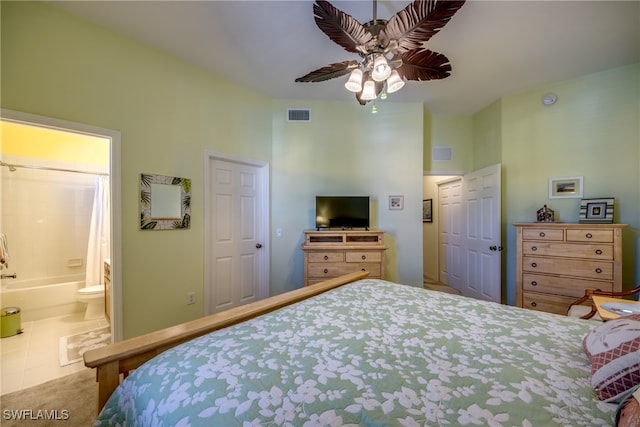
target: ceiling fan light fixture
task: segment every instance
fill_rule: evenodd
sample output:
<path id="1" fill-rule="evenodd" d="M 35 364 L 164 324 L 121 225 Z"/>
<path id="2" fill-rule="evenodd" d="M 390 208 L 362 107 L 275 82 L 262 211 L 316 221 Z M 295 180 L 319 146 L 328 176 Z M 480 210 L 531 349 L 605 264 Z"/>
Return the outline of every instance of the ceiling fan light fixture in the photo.
<path id="1" fill-rule="evenodd" d="M 345 84 L 345 88 L 351 92 L 357 93 L 362 90 L 362 82 L 363 72 L 358 67 L 352 71 L 348 80 Z"/>
<path id="2" fill-rule="evenodd" d="M 450 74 L 451 68 L 449 60 L 445 55 L 427 49 L 424 44 L 443 28 L 457 11 L 462 7 L 466 0 L 415 0 L 388 19 L 377 19 L 377 0 L 373 0 L 373 20 L 365 24 L 359 22 L 350 15 L 338 9 L 327 0 L 315 0 L 313 6 L 314 20 L 319 29 L 333 41 L 348 52 L 359 54 L 360 60 L 346 60 L 330 64 L 296 79 L 295 82 L 320 82 L 349 74 L 349 79 L 344 85 L 346 89 L 356 94 L 356 99 L 362 106 L 379 96 L 382 100 L 388 94 L 396 92 L 402 88 L 407 80 L 422 81 L 447 78 Z M 402 74 L 394 71 L 404 66 Z"/>
<path id="3" fill-rule="evenodd" d="M 405 84 L 404 80 L 400 76 L 397 70 L 393 70 L 386 82 L 387 86 L 386 91 L 388 93 L 393 93 L 397 91 L 402 88 Z"/>
<path id="4" fill-rule="evenodd" d="M 375 83 L 371 80 L 367 80 L 364 85 L 362 92 L 361 99 L 367 101 L 368 101 L 372 100 L 376 98 L 375 87 Z"/>
<path id="5" fill-rule="evenodd" d="M 383 55 L 378 55 L 374 61 L 373 68 L 371 73 L 371 77 L 376 81 L 380 82 L 386 80 L 391 74 L 392 70 L 387 61 L 386 57 Z"/>

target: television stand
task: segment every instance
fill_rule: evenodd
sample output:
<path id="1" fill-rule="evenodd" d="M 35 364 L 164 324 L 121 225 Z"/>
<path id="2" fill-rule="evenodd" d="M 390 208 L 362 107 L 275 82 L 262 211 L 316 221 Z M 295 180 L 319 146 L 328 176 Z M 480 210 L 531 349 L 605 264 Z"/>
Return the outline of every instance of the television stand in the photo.
<path id="1" fill-rule="evenodd" d="M 304 285 L 306 286 L 351 272 L 358 271 L 366 271 L 370 273 L 369 278 L 384 278 L 384 255 L 386 248 L 384 244 L 384 231 L 358 230 L 305 230 L 304 242 L 301 248 L 304 253 Z"/>

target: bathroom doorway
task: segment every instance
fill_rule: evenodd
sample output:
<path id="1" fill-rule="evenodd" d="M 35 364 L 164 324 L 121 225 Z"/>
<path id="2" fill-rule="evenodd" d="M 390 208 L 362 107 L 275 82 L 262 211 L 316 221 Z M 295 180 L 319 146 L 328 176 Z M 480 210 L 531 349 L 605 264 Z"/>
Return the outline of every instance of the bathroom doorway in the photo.
<path id="1" fill-rule="evenodd" d="M 0 210 L 0 233 L 5 234 L 9 258 L 2 270 L 2 303 L 20 306 L 23 324 L 30 326 L 34 333 L 44 325 L 56 325 L 56 331 L 80 332 L 90 324 L 84 318 L 86 303 L 78 301 L 77 290 L 83 287 L 90 274 L 102 276 L 104 260 L 110 262 L 112 303 L 105 307 L 107 316 L 99 321 L 110 326 L 114 340 L 121 340 L 120 282 L 119 183 L 119 164 L 119 132 L 17 112 L 2 110 L 1 122 L 2 138 L 0 171 L 2 206 Z M 36 372 L 24 372 L 21 378 L 6 379 L 3 372 L 3 393 L 8 382 L 14 387 L 23 388 L 73 371 L 73 366 L 57 366 L 48 377 L 40 378 Z M 111 230 L 94 238 L 90 238 L 96 212 L 106 213 L 106 223 Z M 100 187 L 104 189 L 111 206 L 108 210 L 94 209 Z M 89 240 L 97 241 L 103 252 L 97 255 L 90 249 Z M 57 361 L 60 351 L 58 345 L 49 345 L 53 357 Z M 10 340 L 23 337 L 3 338 L 3 363 L 5 348 L 10 347 Z"/>

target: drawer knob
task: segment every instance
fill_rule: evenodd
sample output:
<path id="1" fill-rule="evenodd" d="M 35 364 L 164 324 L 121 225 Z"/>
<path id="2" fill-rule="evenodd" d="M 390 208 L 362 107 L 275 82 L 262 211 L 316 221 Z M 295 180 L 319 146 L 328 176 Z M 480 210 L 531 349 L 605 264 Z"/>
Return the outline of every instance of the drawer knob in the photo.
<path id="1" fill-rule="evenodd" d="M 586 238 L 591 238 L 594 236 L 590 233 L 587 233 L 586 236 Z"/>
<path id="2" fill-rule="evenodd" d="M 602 273 L 602 269 L 600 268 L 596 268 L 595 271 L 597 273 Z"/>
<path id="3" fill-rule="evenodd" d="M 367 270 L 364 268 L 363 268 L 360 270 L 364 272 Z"/>
<path id="4" fill-rule="evenodd" d="M 324 258 L 324 260 L 328 260 L 328 255 L 325 255 Z"/>
<path id="5" fill-rule="evenodd" d="M 533 307 L 537 307 L 537 303 L 535 302 L 531 302 L 531 306 Z"/>
<path id="6" fill-rule="evenodd" d="M 325 275 L 326 274 L 328 273 L 328 269 L 325 268 L 324 271 Z"/>
<path id="7" fill-rule="evenodd" d="M 534 246 L 530 249 L 533 251 L 537 251 L 537 246 Z"/>
<path id="8" fill-rule="evenodd" d="M 540 232 L 539 235 L 539 237 L 544 237 L 547 235 L 543 232 Z"/>
<path id="9" fill-rule="evenodd" d="M 362 260 L 366 260 L 366 255 L 362 255 L 361 259 L 362 257 Z"/>
<path id="10" fill-rule="evenodd" d="M 531 284 L 533 286 L 537 286 L 537 281 L 532 281 Z"/>
<path id="11" fill-rule="evenodd" d="M 602 254 L 602 250 L 598 249 L 594 252 L 598 255 L 601 255 Z"/>
<path id="12" fill-rule="evenodd" d="M 535 263 L 531 263 L 531 267 L 536 268 L 537 267 L 537 263 L 533 262 Z"/>

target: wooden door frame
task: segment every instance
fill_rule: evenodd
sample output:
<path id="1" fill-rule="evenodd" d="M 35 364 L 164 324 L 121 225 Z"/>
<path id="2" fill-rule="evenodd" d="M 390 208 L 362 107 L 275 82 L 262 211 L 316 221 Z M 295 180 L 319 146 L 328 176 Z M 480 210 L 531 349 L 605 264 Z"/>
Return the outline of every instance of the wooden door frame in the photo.
<path id="1" fill-rule="evenodd" d="M 261 238 L 263 246 L 259 252 L 261 259 L 261 265 L 259 273 L 260 281 L 258 292 L 260 299 L 266 298 L 269 294 L 270 262 L 270 244 L 269 240 L 270 220 L 270 196 L 269 192 L 270 182 L 269 164 L 263 161 L 222 153 L 210 150 L 204 150 L 204 172 L 203 176 L 204 186 L 204 261 L 203 295 L 204 299 L 203 310 L 204 315 L 210 314 L 210 289 L 208 285 L 212 278 L 206 265 L 212 254 L 206 239 L 212 229 L 209 219 L 211 214 L 209 205 L 211 200 L 212 189 L 210 185 L 211 172 L 210 163 L 213 159 L 227 162 L 252 166 L 259 169 L 261 181 L 262 205 L 258 207 L 258 214 L 261 219 L 260 226 L 263 234 Z"/>

